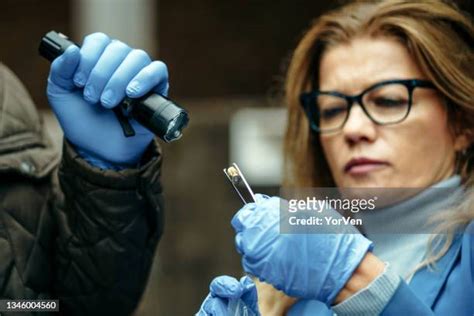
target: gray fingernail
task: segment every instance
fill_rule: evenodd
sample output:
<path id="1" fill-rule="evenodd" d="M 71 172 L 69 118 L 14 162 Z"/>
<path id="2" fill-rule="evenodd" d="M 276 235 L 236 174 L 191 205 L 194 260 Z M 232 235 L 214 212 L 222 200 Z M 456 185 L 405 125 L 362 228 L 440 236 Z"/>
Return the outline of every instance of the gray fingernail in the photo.
<path id="1" fill-rule="evenodd" d="M 112 90 L 111 89 L 107 89 L 102 95 L 101 98 L 101 102 L 105 105 L 110 106 L 113 104 L 114 98 L 114 94 Z"/>
<path id="2" fill-rule="evenodd" d="M 77 73 L 74 77 L 74 81 L 77 85 L 84 86 L 85 82 L 85 76 L 81 73 Z"/>
<path id="3" fill-rule="evenodd" d="M 128 85 L 127 90 L 128 93 L 135 94 L 139 92 L 140 88 L 140 82 L 136 80 L 134 80 Z"/>
<path id="4" fill-rule="evenodd" d="M 84 90 L 84 97 L 89 101 L 96 102 L 96 95 L 94 87 L 92 85 L 88 85 Z"/>

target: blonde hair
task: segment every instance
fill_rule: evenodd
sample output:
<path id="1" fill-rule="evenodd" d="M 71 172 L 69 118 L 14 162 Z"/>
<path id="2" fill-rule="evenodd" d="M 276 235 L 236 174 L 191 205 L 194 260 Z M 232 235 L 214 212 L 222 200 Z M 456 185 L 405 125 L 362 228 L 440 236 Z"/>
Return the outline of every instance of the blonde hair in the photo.
<path id="1" fill-rule="evenodd" d="M 349 42 L 358 36 L 394 38 L 404 44 L 414 60 L 428 79 L 432 81 L 447 103 L 449 124 L 454 134 L 465 133 L 472 142 L 474 123 L 474 106 L 472 97 L 474 93 L 474 64 L 473 51 L 474 35 L 471 17 L 459 10 L 453 3 L 437 0 L 388 0 L 386 1 L 356 1 L 323 15 L 313 23 L 300 41 L 292 56 L 285 80 L 285 97 L 288 108 L 288 123 L 284 142 L 285 166 L 285 185 L 303 187 L 331 187 L 335 186 L 329 167 L 320 144 L 319 137 L 310 131 L 308 121 L 299 103 L 299 95 L 303 92 L 315 87 L 310 86 L 318 83 L 319 64 L 321 56 L 328 47 Z M 472 144 L 467 149 L 456 154 L 457 171 L 460 173 L 466 192 L 465 200 L 454 208 L 454 216 L 440 218 L 439 232 L 448 234 L 443 247 L 437 254 L 433 253 L 435 241 L 430 241 L 428 249 L 430 254 L 424 264 L 430 264 L 443 255 L 452 243 L 453 232 L 474 219 L 473 205 L 474 201 L 474 176 L 473 172 L 474 148 Z"/>

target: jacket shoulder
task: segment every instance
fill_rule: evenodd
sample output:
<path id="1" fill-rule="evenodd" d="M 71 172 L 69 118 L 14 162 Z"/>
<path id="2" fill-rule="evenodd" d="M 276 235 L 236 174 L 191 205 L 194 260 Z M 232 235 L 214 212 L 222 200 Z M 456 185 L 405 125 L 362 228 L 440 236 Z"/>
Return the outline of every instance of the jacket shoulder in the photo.
<path id="1" fill-rule="evenodd" d="M 0 172 L 3 176 L 8 173 L 14 173 L 26 177 L 36 179 L 41 179 L 47 176 L 58 166 L 60 159 L 60 152 L 54 145 L 50 137 L 43 124 L 43 121 L 26 89 L 14 73 L 0 62 L 0 114 L 1 118 L 0 141 Z"/>

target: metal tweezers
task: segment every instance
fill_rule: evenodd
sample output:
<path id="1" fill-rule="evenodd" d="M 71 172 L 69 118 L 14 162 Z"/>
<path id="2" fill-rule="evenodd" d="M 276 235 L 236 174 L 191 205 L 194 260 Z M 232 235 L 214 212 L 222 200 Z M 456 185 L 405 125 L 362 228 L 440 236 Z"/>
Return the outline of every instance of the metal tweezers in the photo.
<path id="1" fill-rule="evenodd" d="M 244 204 L 256 202 L 255 196 L 251 188 L 236 163 L 232 163 L 230 167 L 222 169 L 223 170 L 230 182 L 234 189 L 242 200 Z"/>

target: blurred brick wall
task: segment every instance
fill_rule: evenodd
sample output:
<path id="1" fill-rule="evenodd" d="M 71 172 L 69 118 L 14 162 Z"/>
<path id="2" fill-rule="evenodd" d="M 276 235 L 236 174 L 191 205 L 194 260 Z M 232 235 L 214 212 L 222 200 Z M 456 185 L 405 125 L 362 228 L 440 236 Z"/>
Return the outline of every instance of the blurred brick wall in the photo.
<path id="1" fill-rule="evenodd" d="M 184 1 L 160 0 L 159 5 L 159 57 L 168 64 L 170 71 L 171 94 L 188 97 L 228 96 L 245 94 L 258 95 L 265 94 L 272 85 L 281 75 L 281 68 L 284 57 L 288 56 L 312 18 L 316 17 L 322 10 L 334 5 L 335 1 L 322 1 L 300 0 L 289 1 L 251 0 L 224 1 L 218 0 Z"/>
<path id="2" fill-rule="evenodd" d="M 49 67 L 49 62 L 38 55 L 38 47 L 40 40 L 45 33 L 53 29 L 69 35 L 71 28 L 70 21 L 69 0 L 2 0 L 0 7 L 0 61 L 13 70 L 26 86 L 36 103 L 41 108 L 47 107 L 47 101 L 45 95 L 46 79 L 48 75 Z"/>

